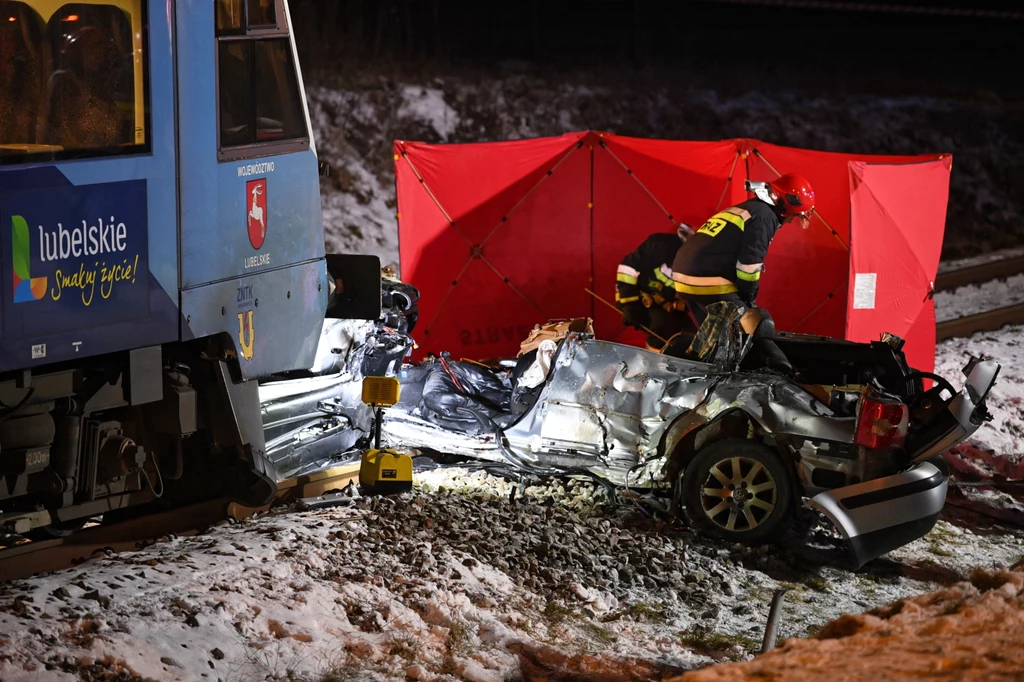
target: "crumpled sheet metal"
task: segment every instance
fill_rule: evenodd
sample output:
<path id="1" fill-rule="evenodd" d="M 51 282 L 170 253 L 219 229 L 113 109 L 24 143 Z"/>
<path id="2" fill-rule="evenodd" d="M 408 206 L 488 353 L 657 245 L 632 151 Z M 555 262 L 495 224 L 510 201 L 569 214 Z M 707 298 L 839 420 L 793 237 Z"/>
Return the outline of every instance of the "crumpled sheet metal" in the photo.
<path id="1" fill-rule="evenodd" d="M 440 453 L 474 458 L 498 462 L 507 462 L 506 458 L 498 448 L 494 434 L 474 435 L 454 432 L 438 426 L 413 413 L 402 412 L 392 409 L 385 412 L 382 424 L 382 446 L 406 450 L 410 448 L 422 450 L 433 450 Z"/>
<path id="2" fill-rule="evenodd" d="M 357 372 L 361 364 L 368 344 L 374 331 L 374 322 L 362 320 L 342 320 L 329 318 L 324 321 L 313 365 L 308 369 L 311 373 L 319 375 L 337 372 Z"/>
<path id="3" fill-rule="evenodd" d="M 524 418 L 504 431 L 512 451 L 530 461 L 547 453 L 578 460 L 578 466 L 597 467 L 612 480 L 621 479 L 638 458 L 654 451 L 663 429 L 679 414 L 694 409 L 714 380 L 711 366 L 670 357 L 629 346 L 568 335 L 555 359 L 552 376 L 534 407 Z"/>
<path id="4" fill-rule="evenodd" d="M 329 461 L 354 445 L 360 437 L 371 433 L 373 410 L 361 401 L 361 381 L 367 375 L 386 375 L 400 362 L 410 342 L 408 336 L 381 327 L 379 322 L 359 320 L 340 320 L 328 318 L 324 322 L 314 362 L 308 371 L 314 376 L 271 377 L 258 385 L 266 444 L 264 450 L 284 479 Z"/>
<path id="5" fill-rule="evenodd" d="M 772 433 L 785 434 L 817 440 L 852 442 L 856 426 L 856 419 L 838 417 L 824 404 L 785 378 L 775 375 L 733 374 L 723 378 L 714 388 L 706 405 L 697 409 L 711 420 L 729 409 L 740 408 L 756 420 L 763 428 Z"/>
<path id="6" fill-rule="evenodd" d="M 623 484 L 630 469 L 664 453 L 657 452 L 667 429 L 679 418 L 690 413 L 698 415 L 698 424 L 711 421 L 729 410 L 742 409 L 768 431 L 813 439 L 853 441 L 854 419 L 840 419 L 813 397 L 779 375 L 724 372 L 716 366 L 672 357 L 634 347 L 569 334 L 554 359 L 551 378 L 543 388 L 534 407 L 501 433 L 507 441 L 507 451 L 519 462 L 542 470 L 554 467 L 587 469 L 617 484 Z M 496 442 L 480 437 L 469 437 L 436 427 L 415 415 L 394 413 L 385 418 L 384 430 L 390 442 L 497 460 L 506 460 Z"/>
<path id="7" fill-rule="evenodd" d="M 532 411 L 505 432 L 514 452 L 542 464 L 545 451 L 576 455 L 580 466 L 597 466 L 609 479 L 622 481 L 628 468 L 655 455 L 666 429 L 680 417 L 694 410 L 708 422 L 728 411 L 739 408 L 757 420 L 766 431 L 808 438 L 851 442 L 856 420 L 836 418 L 828 407 L 783 377 L 774 374 L 724 373 L 713 365 L 674 358 L 638 348 L 569 335 L 556 359 L 553 376 Z"/>

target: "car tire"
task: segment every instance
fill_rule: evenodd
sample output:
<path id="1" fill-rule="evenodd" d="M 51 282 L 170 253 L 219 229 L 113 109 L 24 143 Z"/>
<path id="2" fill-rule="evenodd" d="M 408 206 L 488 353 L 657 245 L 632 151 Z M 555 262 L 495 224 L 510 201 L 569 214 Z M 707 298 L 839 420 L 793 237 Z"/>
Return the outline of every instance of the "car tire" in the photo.
<path id="1" fill-rule="evenodd" d="M 725 439 L 702 449 L 685 468 L 682 484 L 686 510 L 693 526 L 711 536 L 734 542 L 757 544 L 772 541 L 782 534 L 793 515 L 792 485 L 787 467 L 779 456 L 762 444 L 745 439 Z M 732 469 L 738 465 L 739 471 Z"/>

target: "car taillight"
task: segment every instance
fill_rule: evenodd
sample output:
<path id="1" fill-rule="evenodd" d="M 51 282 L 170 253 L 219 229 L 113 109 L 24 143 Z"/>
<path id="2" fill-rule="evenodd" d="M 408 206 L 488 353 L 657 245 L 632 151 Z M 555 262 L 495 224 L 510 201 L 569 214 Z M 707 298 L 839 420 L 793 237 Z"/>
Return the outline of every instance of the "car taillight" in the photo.
<path id="1" fill-rule="evenodd" d="M 870 449 L 885 449 L 901 445 L 906 437 L 909 418 L 909 411 L 907 405 L 897 402 L 883 402 L 864 396 L 858 418 L 855 443 Z"/>

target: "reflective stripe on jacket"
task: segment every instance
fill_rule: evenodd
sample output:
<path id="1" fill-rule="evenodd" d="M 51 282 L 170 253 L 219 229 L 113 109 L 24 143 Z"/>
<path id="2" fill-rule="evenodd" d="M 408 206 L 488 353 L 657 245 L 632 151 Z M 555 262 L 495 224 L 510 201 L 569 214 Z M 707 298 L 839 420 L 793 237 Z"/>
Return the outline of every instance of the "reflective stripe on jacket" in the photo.
<path id="1" fill-rule="evenodd" d="M 761 273 L 768 248 L 781 224 L 773 208 L 765 202 L 755 198 L 721 211 L 710 217 L 678 251 L 672 265 L 675 292 L 681 295 L 716 295 L 736 293 L 749 300 L 756 298 Z"/>
<path id="2" fill-rule="evenodd" d="M 683 242 L 676 233 L 653 233 L 635 249 L 623 258 L 617 269 L 616 282 L 616 303 L 625 304 L 640 301 L 644 294 L 651 296 L 658 295 L 668 300 L 675 299 L 674 286 L 670 264 Z"/>

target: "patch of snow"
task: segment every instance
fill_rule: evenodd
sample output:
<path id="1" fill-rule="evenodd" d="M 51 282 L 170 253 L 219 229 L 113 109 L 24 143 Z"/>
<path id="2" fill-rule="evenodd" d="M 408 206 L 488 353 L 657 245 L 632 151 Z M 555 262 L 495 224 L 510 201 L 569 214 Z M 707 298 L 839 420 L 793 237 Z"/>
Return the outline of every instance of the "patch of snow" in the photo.
<path id="1" fill-rule="evenodd" d="M 325 235 L 325 245 L 327 253 L 338 253 L 376 255 L 380 257 L 382 267 L 393 266 L 400 277 L 397 223 L 394 211 L 388 207 L 385 201 L 388 192 L 370 172 L 355 159 L 346 159 L 343 168 L 361 190 L 357 193 L 347 192 L 332 192 L 322 196 L 321 201 Z"/>
<path id="2" fill-rule="evenodd" d="M 372 170 L 380 164 L 367 156 L 355 138 L 361 130 L 375 130 L 378 126 L 378 106 L 370 99 L 355 93 L 313 86 L 307 90 L 311 119 L 321 158 L 331 163 L 332 175 L 321 179 L 321 204 L 327 252 L 378 255 L 383 267 L 393 266 L 399 275 L 398 238 L 393 179 L 393 174 L 380 174 Z M 374 140 L 369 147 L 374 149 L 384 141 Z"/>
<path id="3" fill-rule="evenodd" d="M 327 674 L 377 680 L 429 679 L 502 680 L 520 676 L 518 650 L 538 651 L 553 642 L 565 656 L 586 655 L 688 669 L 712 662 L 708 656 L 691 650 L 692 633 L 713 633 L 740 643 L 732 657 L 747 658 L 760 641 L 772 591 L 788 586 L 780 634 L 802 636 L 843 613 L 856 613 L 934 588 L 940 579 L 967 575 L 973 567 L 1009 566 L 1024 550 L 1021 538 L 1006 534 L 977 535 L 941 520 L 930 535 L 853 574 L 838 565 L 836 544 L 814 531 L 810 548 L 791 543 L 753 548 L 704 540 L 683 529 L 665 527 L 629 507 L 607 508 L 591 517 L 600 488 L 556 480 L 526 487 L 516 504 L 509 502 L 514 484 L 481 471 L 454 468 L 416 473 L 416 491 L 391 498 L 366 498 L 327 510 L 267 513 L 237 524 L 222 524 L 196 536 L 162 541 L 139 551 L 92 558 L 74 568 L 0 586 L 0 680 L 73 680 L 83 671 L 169 680 L 316 679 Z M 587 554 L 573 554 L 584 545 L 600 548 Z M 614 565 L 621 567 L 613 580 L 604 579 Z"/>
<path id="4" fill-rule="evenodd" d="M 983 425 L 970 440 L 975 446 L 999 455 L 1024 455 L 1024 326 L 1009 325 L 997 331 L 977 333 L 968 338 L 948 339 L 937 344 L 935 372 L 948 379 L 955 388 L 960 389 L 965 380 L 962 369 L 968 358 L 973 355 L 993 359 L 999 362 L 1002 368 L 995 384 L 986 402 L 993 417 L 992 421 Z"/>
<path id="5" fill-rule="evenodd" d="M 941 273 L 994 262 L 1001 260 L 1020 256 L 1024 254 L 1024 247 L 997 250 L 976 256 L 959 259 L 941 261 L 938 267 L 938 272 Z"/>
<path id="6" fill-rule="evenodd" d="M 445 100 L 445 94 L 442 90 L 411 85 L 406 85 L 401 88 L 402 103 L 397 113 L 400 118 L 412 119 L 428 124 L 435 130 L 442 141 L 448 141 L 458 126 L 460 119 L 458 114 Z"/>
<path id="7" fill-rule="evenodd" d="M 937 323 L 1024 302 L 1024 273 L 1007 278 L 974 285 L 963 286 L 953 290 L 937 292 L 934 298 Z"/>

